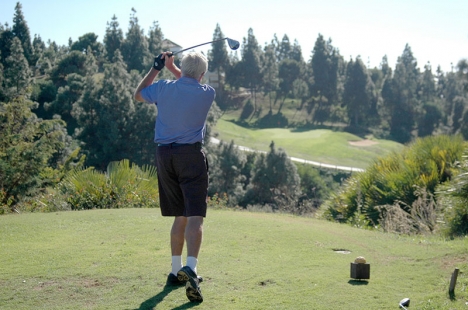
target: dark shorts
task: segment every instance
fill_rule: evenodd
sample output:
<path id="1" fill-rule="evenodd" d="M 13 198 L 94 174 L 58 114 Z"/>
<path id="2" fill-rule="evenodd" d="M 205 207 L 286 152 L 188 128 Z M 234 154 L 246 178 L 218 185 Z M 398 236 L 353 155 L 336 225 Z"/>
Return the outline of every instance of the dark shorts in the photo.
<path id="1" fill-rule="evenodd" d="M 156 163 L 158 179 L 161 212 L 163 216 L 183 216 L 187 217 L 194 216 L 206 216 L 207 206 L 208 176 L 208 165 L 205 154 L 201 148 L 200 144 L 194 145 L 158 146 L 156 153 Z"/>

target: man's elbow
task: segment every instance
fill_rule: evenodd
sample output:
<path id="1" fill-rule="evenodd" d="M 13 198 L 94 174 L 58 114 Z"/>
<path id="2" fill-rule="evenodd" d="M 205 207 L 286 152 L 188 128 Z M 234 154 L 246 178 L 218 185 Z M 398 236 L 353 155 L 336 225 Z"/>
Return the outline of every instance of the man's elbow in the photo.
<path id="1" fill-rule="evenodd" d="M 134 94 L 134 99 L 139 102 L 143 102 L 145 101 L 142 97 L 139 91 L 136 91 Z"/>

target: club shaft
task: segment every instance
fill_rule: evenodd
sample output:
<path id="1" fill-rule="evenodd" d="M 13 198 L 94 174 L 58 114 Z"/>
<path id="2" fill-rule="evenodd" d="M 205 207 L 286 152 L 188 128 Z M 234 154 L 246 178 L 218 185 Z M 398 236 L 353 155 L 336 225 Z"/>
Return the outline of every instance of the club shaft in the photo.
<path id="1" fill-rule="evenodd" d="M 197 45 L 187 48 L 181 50 L 176 52 L 172 53 L 174 55 L 190 49 L 194 49 L 193 48 L 208 44 L 216 42 L 227 39 L 225 38 L 221 38 L 223 39 L 220 39 L 204 43 Z"/>

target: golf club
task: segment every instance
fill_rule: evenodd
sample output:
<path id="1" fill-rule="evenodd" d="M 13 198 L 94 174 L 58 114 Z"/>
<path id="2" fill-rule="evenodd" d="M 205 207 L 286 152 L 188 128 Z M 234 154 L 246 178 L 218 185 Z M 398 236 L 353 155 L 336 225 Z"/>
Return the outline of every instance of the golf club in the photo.
<path id="1" fill-rule="evenodd" d="M 240 45 L 239 41 L 234 40 L 226 37 L 227 38 L 224 38 L 208 42 L 197 45 L 187 48 L 181 50 L 176 52 L 173 52 L 172 55 L 174 55 L 193 48 L 208 44 L 224 40 L 227 40 L 228 45 L 232 50 L 236 50 L 238 49 Z"/>
<path id="2" fill-rule="evenodd" d="M 405 298 L 401 300 L 399 304 L 399 307 L 405 310 L 407 310 L 406 306 L 407 307 L 409 307 L 410 301 L 410 299 L 409 298 Z"/>

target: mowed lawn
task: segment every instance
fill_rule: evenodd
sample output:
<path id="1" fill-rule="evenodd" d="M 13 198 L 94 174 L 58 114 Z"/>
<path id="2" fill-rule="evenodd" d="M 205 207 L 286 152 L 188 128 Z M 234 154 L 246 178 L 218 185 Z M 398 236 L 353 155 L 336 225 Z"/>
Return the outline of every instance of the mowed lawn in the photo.
<path id="1" fill-rule="evenodd" d="M 268 151 L 270 143 L 274 141 L 276 148 L 282 148 L 287 152 L 288 156 L 338 166 L 354 167 L 364 169 L 374 162 L 374 160 L 380 156 L 384 156 L 392 151 L 399 152 L 403 147 L 403 145 L 393 141 L 377 139 L 373 139 L 368 141 L 357 136 L 346 132 L 334 131 L 327 129 L 319 129 L 303 131 L 297 131 L 289 129 L 280 128 L 262 129 L 253 129 L 245 128 L 236 124 L 229 120 L 229 116 L 218 120 L 215 130 L 218 134 L 217 138 L 229 143 L 233 140 L 236 145 L 244 146 L 261 151 Z"/>
<path id="2" fill-rule="evenodd" d="M 398 302 L 405 297 L 411 298 L 410 309 L 466 309 L 468 300 L 467 254 L 468 238 L 448 240 L 435 236 L 402 236 L 354 228 L 347 225 L 288 215 L 225 210 L 209 210 L 204 226 L 205 234 L 198 268 L 205 281 L 201 285 L 205 300 L 202 304 L 191 304 L 186 298 L 184 288 L 170 289 L 164 286 L 170 268 L 169 231 L 173 219 L 160 217 L 158 209 L 114 209 L 69 212 L 10 215 L 0 217 L 0 309 L 188 309 L 193 307 L 200 309 L 398 309 Z M 370 279 L 358 281 L 350 278 L 350 263 L 358 256 L 364 256 L 370 265 Z M 460 273 L 454 295 L 451 299 L 448 292 L 450 278 L 454 268 L 460 268 Z"/>

